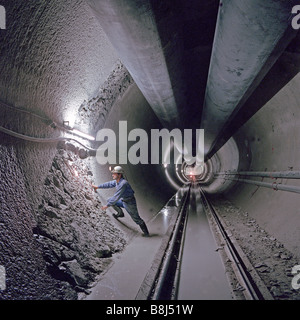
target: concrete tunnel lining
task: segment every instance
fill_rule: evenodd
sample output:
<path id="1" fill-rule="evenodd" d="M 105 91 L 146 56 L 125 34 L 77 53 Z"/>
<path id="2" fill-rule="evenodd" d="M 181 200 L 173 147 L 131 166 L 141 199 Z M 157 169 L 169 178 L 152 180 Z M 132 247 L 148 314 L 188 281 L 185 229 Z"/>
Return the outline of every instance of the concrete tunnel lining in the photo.
<path id="1" fill-rule="evenodd" d="M 223 131 L 226 124 L 230 125 L 230 121 L 238 112 L 284 50 L 291 40 L 288 34 L 295 37 L 296 33 L 290 26 L 289 20 L 291 19 L 290 8 L 291 4 L 287 2 L 280 2 L 266 1 L 257 8 L 259 2 L 237 1 L 220 3 L 212 54 L 204 103 L 201 125 L 206 131 L 205 154 L 209 154 L 223 135 Z"/>
<path id="2" fill-rule="evenodd" d="M 135 83 L 121 65 L 118 55 L 86 3 L 80 0 L 48 3 L 41 1 L 17 1 L 7 5 L 7 31 L 1 30 L 0 63 L 0 101 L 42 115 L 59 123 L 75 118 L 79 109 L 78 125 L 96 131 L 105 125 L 115 128 L 120 119 L 128 120 L 129 126 L 150 129 L 161 125 Z M 299 258 L 299 198 L 297 194 L 265 189 L 242 184 L 237 185 L 214 178 L 212 173 L 229 170 L 281 171 L 299 170 L 299 94 L 300 76 L 296 76 L 279 92 L 236 133 L 233 140 L 223 147 L 210 161 L 209 167 L 212 171 L 203 184 L 212 195 L 221 193 L 256 219 L 262 227 L 283 243 L 286 248 Z M 52 164 L 58 152 L 56 144 L 38 144 L 20 141 L 1 133 L 1 215 L 0 219 L 1 249 L 0 264 L 8 264 L 15 277 L 8 284 L 16 287 L 0 294 L 5 299 L 16 299 L 22 297 L 33 299 L 45 298 L 44 292 L 58 283 L 49 276 L 41 248 L 36 241 L 33 230 L 36 226 L 39 206 L 43 203 L 45 194 L 45 182 L 49 176 L 49 170 L 53 170 Z M 139 166 L 125 166 L 130 181 L 136 191 L 142 214 L 149 217 L 166 203 L 175 190 L 167 183 L 163 166 Z M 20 133 L 41 137 L 56 136 L 56 130 L 27 116 L 5 110 L 1 106 L 1 123 Z M 92 168 L 94 181 L 99 182 L 110 178 L 106 167 L 99 166 L 94 158 L 82 159 L 75 152 L 78 163 L 85 162 Z M 76 299 L 76 295 L 67 288 L 50 291 L 46 298 Z M 281 182 L 299 186 L 298 180 L 287 181 L 282 178 Z M 109 193 L 104 193 L 100 195 L 103 202 Z M 96 119 L 95 114 L 99 112 L 101 116 Z M 63 290 L 69 291 L 64 295 Z"/>

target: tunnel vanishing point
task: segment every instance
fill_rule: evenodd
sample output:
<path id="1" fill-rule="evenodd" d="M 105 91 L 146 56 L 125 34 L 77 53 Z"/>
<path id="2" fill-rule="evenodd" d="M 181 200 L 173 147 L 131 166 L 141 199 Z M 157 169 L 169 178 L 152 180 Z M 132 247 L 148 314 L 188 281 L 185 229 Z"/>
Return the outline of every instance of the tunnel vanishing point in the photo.
<path id="1" fill-rule="evenodd" d="M 296 1 L 290 0 L 167 0 L 163 1 L 153 0 L 18 0 L 0 2 L 3 9 L 0 33 L 0 172 L 1 176 L 0 201 L 0 299 L 78 299 L 78 292 L 85 292 L 89 283 L 108 268 L 115 254 L 121 254 L 131 236 L 107 215 L 100 213 L 101 204 L 111 194 L 107 191 L 95 194 L 90 185 L 110 180 L 109 165 L 100 165 L 95 158 L 99 143 L 79 136 L 80 132 L 95 137 L 100 129 L 109 128 L 118 134 L 120 121 L 127 121 L 129 131 L 138 128 L 149 134 L 153 129 L 204 129 L 204 162 L 197 174 L 197 182 L 211 198 L 222 197 L 244 212 L 294 256 L 300 264 L 300 138 L 300 32 L 292 26 Z M 158 164 L 129 163 L 123 166 L 127 177 L 135 191 L 141 214 L 147 221 L 163 207 L 182 185 L 188 182 L 193 167 L 175 160 L 168 165 Z"/>

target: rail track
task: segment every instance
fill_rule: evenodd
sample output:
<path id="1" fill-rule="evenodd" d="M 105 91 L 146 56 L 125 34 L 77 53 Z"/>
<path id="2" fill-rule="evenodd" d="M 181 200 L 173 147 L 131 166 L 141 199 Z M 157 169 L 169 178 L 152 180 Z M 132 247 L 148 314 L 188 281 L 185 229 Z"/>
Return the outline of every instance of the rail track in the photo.
<path id="1" fill-rule="evenodd" d="M 258 300 L 272 300 L 274 299 L 245 254 L 241 248 L 228 230 L 220 217 L 201 188 L 199 188 L 201 198 L 206 209 L 206 213 L 210 222 L 212 231 L 218 244 L 223 250 L 223 260 L 225 265 L 227 264 L 227 270 L 229 281 L 233 287 L 233 295 L 235 299 Z M 242 290 L 237 290 L 237 283 Z"/>
<path id="2" fill-rule="evenodd" d="M 203 191 L 197 184 L 192 184 L 187 187 L 182 198 L 180 206 L 178 208 L 178 213 L 172 222 L 167 232 L 150 270 L 146 276 L 136 297 L 137 300 L 178 300 L 180 297 L 180 288 L 182 285 L 182 268 L 184 261 L 184 252 L 189 249 L 186 242 L 188 218 L 191 211 L 192 201 L 195 201 L 195 194 L 197 202 L 196 211 L 202 208 L 208 222 L 209 228 L 215 240 L 215 249 L 223 262 L 225 276 L 227 280 L 230 290 L 232 299 L 243 300 L 273 300 L 272 296 L 249 261 L 244 253 L 230 233 Z M 200 254 L 193 251 L 195 255 Z M 205 256 L 200 259 L 206 259 Z M 196 274 L 195 279 L 199 276 Z"/>

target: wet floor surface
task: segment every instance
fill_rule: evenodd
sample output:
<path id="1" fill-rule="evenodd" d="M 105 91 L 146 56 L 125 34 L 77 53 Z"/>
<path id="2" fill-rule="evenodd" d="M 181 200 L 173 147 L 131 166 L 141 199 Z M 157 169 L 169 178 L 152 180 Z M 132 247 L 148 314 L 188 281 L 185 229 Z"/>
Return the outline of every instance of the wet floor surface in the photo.
<path id="1" fill-rule="evenodd" d="M 231 299 L 230 289 L 225 275 L 225 271 L 220 257 L 216 250 L 217 246 L 212 234 L 200 201 L 200 194 L 192 190 L 191 195 L 191 200 L 188 208 L 189 212 L 185 242 L 185 249 L 183 255 L 178 296 L 178 300 L 192 299 L 196 300 L 217 299 L 221 299 L 226 300 Z M 148 238 L 142 237 L 140 231 L 135 234 L 126 248 L 122 253 L 116 256 L 112 266 L 102 277 L 96 285 L 92 288 L 92 292 L 85 298 L 88 300 L 132 300 L 136 299 L 137 294 L 145 277 L 148 272 L 159 249 L 160 249 L 163 238 L 169 226 L 172 216 L 178 212 L 178 207 L 182 195 L 176 195 L 160 212 L 150 219 L 147 223 L 151 236 Z M 131 223 L 130 218 L 121 221 L 125 224 Z"/>
<path id="2" fill-rule="evenodd" d="M 155 256 L 160 248 L 164 236 L 168 229 L 172 216 L 178 212 L 178 207 L 182 195 L 177 193 L 162 210 L 151 218 L 147 223 L 148 228 L 150 233 L 150 237 L 143 237 L 140 231 L 137 231 L 124 251 L 120 255 L 116 256 L 112 267 L 105 273 L 97 284 L 92 288 L 92 292 L 85 298 L 88 300 L 131 300 L 135 299 L 142 283 L 153 262 Z M 126 225 L 131 229 L 137 228 L 126 214 L 124 219 L 120 219 L 120 224 Z"/>
<path id="3" fill-rule="evenodd" d="M 120 256 L 116 258 L 113 265 L 104 276 L 102 280 L 94 287 L 91 294 L 86 298 L 89 300 L 134 300 L 143 280 L 151 265 L 155 254 L 159 247 L 161 236 L 155 236 L 148 238 L 144 238 L 141 236 L 136 236 L 127 247 L 125 251 Z"/>

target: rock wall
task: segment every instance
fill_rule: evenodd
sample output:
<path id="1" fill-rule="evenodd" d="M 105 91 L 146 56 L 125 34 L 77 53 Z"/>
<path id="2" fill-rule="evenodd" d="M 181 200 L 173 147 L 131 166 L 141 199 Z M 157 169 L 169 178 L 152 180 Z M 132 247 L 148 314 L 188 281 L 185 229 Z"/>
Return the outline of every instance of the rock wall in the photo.
<path id="1" fill-rule="evenodd" d="M 59 132 L 54 132 L 39 120 L 29 119 L 29 114 L 21 113 L 16 108 L 39 115 L 60 124 L 64 121 L 75 122 L 78 109 L 83 102 L 89 99 L 97 93 L 100 87 L 108 78 L 117 63 L 118 58 L 99 23 L 94 17 L 88 4 L 83 0 L 56 0 L 52 1 L 36 0 L 24 0 L 9 1 L 5 0 L 0 3 L 6 8 L 6 30 L 0 30 L 0 124 L 27 135 L 38 137 L 49 137 L 58 136 Z M 21 169 L 26 177 L 26 190 L 34 209 L 39 204 L 40 196 L 39 188 L 43 183 L 51 165 L 52 160 L 55 155 L 55 145 L 34 144 L 14 141 L 18 145 L 16 149 L 17 157 L 21 164 Z M 7 112 L 8 108 L 2 107 L 1 102 L 12 107 L 12 111 L 4 119 L 2 111 Z M 7 138 L 4 136 L 1 143 Z"/>
<path id="2" fill-rule="evenodd" d="M 106 215 L 101 214 L 101 204 L 91 187 L 93 179 L 89 156 L 95 154 L 70 143 L 63 143 L 56 147 L 57 143 L 35 143 L 14 138 L 0 133 L 1 184 L 0 195 L 1 204 L 0 211 L 0 265 L 6 268 L 6 291 L 0 291 L 0 299 L 73 299 L 77 299 L 79 292 L 86 291 L 97 275 L 106 270 L 112 260 L 113 253 L 122 250 L 127 241 L 119 229 L 115 228 Z M 82 104 L 78 111 L 80 125 L 90 125 L 94 131 L 102 126 L 113 105 L 133 82 L 126 69 L 118 62 L 108 78 L 93 96 Z M 56 137 L 58 132 L 46 122 L 36 117 L 34 111 L 28 112 L 4 106 L 1 110 L 1 126 L 29 136 L 48 137 Z"/>
<path id="3" fill-rule="evenodd" d="M 129 87 L 134 83 L 133 79 L 128 71 L 121 62 L 118 60 L 114 68 L 108 78 L 95 94 L 90 99 L 83 101 L 78 111 L 78 115 L 77 119 L 76 124 L 82 128 L 86 128 L 86 130 L 96 135 L 97 131 L 103 127 L 108 115 L 116 101 L 121 99 Z"/>
<path id="4" fill-rule="evenodd" d="M 107 269 L 111 262 L 113 254 L 122 250 L 126 243 L 126 236 L 112 224 L 111 218 L 100 210 L 101 202 L 92 188 L 93 174 L 89 169 L 89 159 L 88 154 L 85 150 L 70 143 L 60 144 L 50 170 L 44 182 L 42 198 L 37 210 L 33 211 L 25 191 L 26 187 L 13 147 L 9 148 L 1 147 L 1 156 L 5 155 L 0 164 L 1 182 L 0 247 L 0 265 L 5 266 L 7 275 L 5 291 L 0 291 L 0 299 L 77 299 L 78 292 L 85 292 L 99 274 Z M 11 183 L 11 176 L 13 172 L 15 183 Z"/>
<path id="5" fill-rule="evenodd" d="M 37 213 L 37 225 L 34 229 L 35 237 L 43 248 L 43 255 L 47 263 L 48 270 L 54 278 L 69 282 L 76 291 L 84 291 L 97 275 L 107 268 L 110 263 L 113 254 L 122 250 L 126 242 L 123 233 L 113 225 L 107 214 L 100 211 L 101 203 L 91 186 L 94 182 L 92 173 L 89 169 L 89 160 L 85 151 L 69 143 L 63 143 L 60 147 L 45 182 L 43 198 Z"/>
<path id="6" fill-rule="evenodd" d="M 5 266 L 6 276 L 6 290 L 0 292 L 0 300 L 21 299 L 76 299 L 76 293 L 67 282 L 58 281 L 51 277 L 47 271 L 45 263 L 42 257 L 42 251 L 40 247 L 33 236 L 33 229 L 35 225 L 31 203 L 28 199 L 26 191 L 26 183 L 22 171 L 19 166 L 15 148 L 11 140 L 5 138 L 8 145 L 1 144 L 0 149 L 0 177 L 1 181 L 0 188 L 0 265 Z M 3 135 L 0 135 L 1 139 L 5 139 Z"/>

